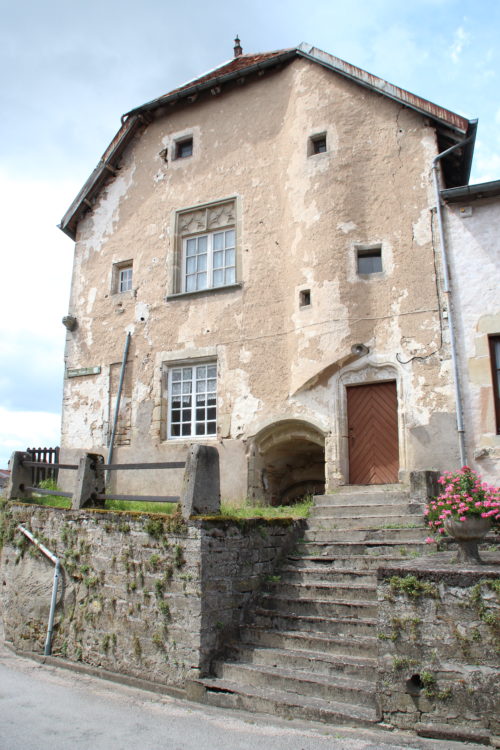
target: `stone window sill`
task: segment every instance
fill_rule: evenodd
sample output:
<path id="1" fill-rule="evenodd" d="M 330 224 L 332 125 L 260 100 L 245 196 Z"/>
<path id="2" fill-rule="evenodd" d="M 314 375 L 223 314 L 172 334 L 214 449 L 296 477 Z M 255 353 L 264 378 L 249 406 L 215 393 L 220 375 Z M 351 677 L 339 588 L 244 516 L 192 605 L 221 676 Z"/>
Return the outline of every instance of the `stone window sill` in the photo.
<path id="1" fill-rule="evenodd" d="M 243 285 L 241 282 L 232 284 L 188 292 L 173 293 L 166 296 L 166 301 L 171 301 L 176 299 L 196 297 L 204 295 L 215 294 L 219 292 L 225 292 L 233 290 L 241 289 Z"/>

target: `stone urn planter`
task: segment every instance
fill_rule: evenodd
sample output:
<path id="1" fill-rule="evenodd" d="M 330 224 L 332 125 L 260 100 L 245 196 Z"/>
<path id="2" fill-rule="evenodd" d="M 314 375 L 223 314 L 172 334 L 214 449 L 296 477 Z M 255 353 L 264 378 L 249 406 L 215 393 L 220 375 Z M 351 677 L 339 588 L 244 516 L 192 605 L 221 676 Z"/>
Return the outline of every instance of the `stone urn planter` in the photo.
<path id="1" fill-rule="evenodd" d="M 458 549 L 457 556 L 454 561 L 456 562 L 474 564 L 482 564 L 482 560 L 479 554 L 478 544 L 488 532 L 490 530 L 492 523 L 490 518 L 483 518 L 479 516 L 470 516 L 464 521 L 456 520 L 450 517 L 444 520 L 443 525 L 447 533 L 457 541 L 458 545 Z"/>

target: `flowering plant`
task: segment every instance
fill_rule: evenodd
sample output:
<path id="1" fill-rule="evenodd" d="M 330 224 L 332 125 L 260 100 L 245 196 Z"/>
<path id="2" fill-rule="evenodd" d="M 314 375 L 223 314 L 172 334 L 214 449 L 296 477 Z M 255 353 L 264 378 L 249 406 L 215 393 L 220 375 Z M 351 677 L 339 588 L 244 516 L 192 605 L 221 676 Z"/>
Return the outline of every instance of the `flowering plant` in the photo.
<path id="1" fill-rule="evenodd" d="M 471 517 L 482 518 L 490 518 L 493 524 L 500 523 L 500 488 L 492 486 L 482 481 L 478 475 L 467 466 L 464 466 L 456 473 L 446 472 L 437 480 L 444 488 L 440 495 L 428 503 L 424 512 L 428 526 L 434 531 L 441 534 L 445 534 L 444 521 L 448 518 L 461 522 Z M 425 540 L 430 543 L 435 540 L 429 537 Z"/>

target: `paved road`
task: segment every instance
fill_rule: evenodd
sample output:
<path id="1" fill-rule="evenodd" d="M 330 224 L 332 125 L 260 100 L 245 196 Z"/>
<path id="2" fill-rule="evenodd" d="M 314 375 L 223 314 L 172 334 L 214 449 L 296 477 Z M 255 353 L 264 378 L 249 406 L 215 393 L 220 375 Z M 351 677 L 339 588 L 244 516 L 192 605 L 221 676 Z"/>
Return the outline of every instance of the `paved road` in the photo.
<path id="1" fill-rule="evenodd" d="M 253 750 L 257 747 L 261 750 L 400 750 L 464 750 L 478 746 L 422 739 L 398 733 L 329 727 L 317 724 L 295 721 L 287 721 L 235 711 L 229 712 L 150 693 L 139 689 L 113 684 L 100 679 L 37 663 L 15 655 L 0 645 L 0 750 L 135 750 Z"/>

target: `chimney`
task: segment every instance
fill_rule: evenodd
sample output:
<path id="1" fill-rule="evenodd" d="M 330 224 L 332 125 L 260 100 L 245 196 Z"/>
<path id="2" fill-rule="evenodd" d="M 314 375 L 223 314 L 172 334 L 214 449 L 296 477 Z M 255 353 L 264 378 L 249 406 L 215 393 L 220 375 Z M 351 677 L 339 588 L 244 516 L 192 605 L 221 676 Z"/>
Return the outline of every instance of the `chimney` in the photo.
<path id="1" fill-rule="evenodd" d="M 237 35 L 234 41 L 235 44 L 234 49 L 234 57 L 236 58 L 242 55 L 243 53 L 242 47 L 240 45 L 240 40 Z"/>

